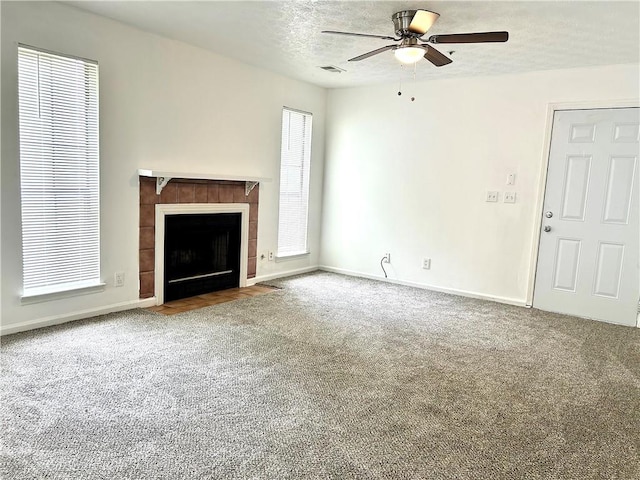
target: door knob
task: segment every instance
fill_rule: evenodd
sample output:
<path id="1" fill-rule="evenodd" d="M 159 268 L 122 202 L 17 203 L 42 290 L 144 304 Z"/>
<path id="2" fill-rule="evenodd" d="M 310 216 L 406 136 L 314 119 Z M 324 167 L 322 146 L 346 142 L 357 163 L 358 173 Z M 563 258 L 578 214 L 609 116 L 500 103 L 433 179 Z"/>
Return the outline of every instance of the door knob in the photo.
<path id="1" fill-rule="evenodd" d="M 551 227 L 549 225 L 545 225 L 547 226 L 544 226 L 544 230 L 545 232 L 549 232 L 551 231 Z"/>
<path id="2" fill-rule="evenodd" d="M 552 218 L 553 216 L 553 212 L 549 211 L 545 212 L 545 217 L 548 218 Z"/>

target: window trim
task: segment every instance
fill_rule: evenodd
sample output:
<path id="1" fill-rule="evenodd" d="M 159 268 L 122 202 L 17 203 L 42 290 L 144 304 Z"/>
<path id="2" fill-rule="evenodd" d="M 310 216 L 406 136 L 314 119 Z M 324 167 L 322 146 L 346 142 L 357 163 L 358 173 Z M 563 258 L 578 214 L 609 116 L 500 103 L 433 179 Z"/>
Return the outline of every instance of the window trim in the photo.
<path id="1" fill-rule="evenodd" d="M 299 259 L 297 258 L 303 258 L 307 256 L 311 253 L 309 249 L 307 249 L 307 251 L 299 253 L 295 253 L 282 255 L 276 255 L 275 257 L 276 263 L 283 261 Z"/>
<path id="2" fill-rule="evenodd" d="M 85 295 L 104 291 L 106 287 L 106 283 L 102 281 L 95 283 L 88 283 L 85 285 L 79 285 L 68 288 L 53 291 L 38 293 L 32 293 L 21 296 L 21 304 L 26 305 L 67 298 L 77 296 Z"/>

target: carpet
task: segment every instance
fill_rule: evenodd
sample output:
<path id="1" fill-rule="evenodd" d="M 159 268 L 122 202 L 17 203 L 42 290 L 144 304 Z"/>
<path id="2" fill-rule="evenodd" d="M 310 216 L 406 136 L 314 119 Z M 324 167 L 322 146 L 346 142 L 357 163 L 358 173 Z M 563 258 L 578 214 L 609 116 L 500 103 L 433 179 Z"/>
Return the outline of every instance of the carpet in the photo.
<path id="1" fill-rule="evenodd" d="M 272 282 L 280 291 L 166 317 L 146 310 L 133 310 L 2 337 L 1 474 L 3 479 L 595 479 L 640 479 L 640 330 L 375 281 L 319 272 Z"/>

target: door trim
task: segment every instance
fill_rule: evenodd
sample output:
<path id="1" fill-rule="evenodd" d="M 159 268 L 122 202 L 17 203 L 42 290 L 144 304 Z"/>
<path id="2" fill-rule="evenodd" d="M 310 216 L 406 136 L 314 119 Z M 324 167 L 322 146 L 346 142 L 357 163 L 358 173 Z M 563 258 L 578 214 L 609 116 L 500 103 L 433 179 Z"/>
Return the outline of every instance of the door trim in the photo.
<path id="1" fill-rule="evenodd" d="M 551 136 L 555 111 L 604 109 L 621 108 L 640 108 L 640 99 L 628 99 L 626 100 L 609 100 L 574 102 L 568 102 L 548 103 L 543 146 L 543 155 L 537 192 L 534 201 L 535 207 L 534 212 L 535 214 L 531 253 L 529 265 L 529 276 L 526 300 L 526 306 L 530 308 L 533 306 L 533 301 L 540 241 L 540 233 L 542 226 L 542 219 L 551 145 Z M 636 321 L 636 326 L 640 329 L 640 318 Z"/>

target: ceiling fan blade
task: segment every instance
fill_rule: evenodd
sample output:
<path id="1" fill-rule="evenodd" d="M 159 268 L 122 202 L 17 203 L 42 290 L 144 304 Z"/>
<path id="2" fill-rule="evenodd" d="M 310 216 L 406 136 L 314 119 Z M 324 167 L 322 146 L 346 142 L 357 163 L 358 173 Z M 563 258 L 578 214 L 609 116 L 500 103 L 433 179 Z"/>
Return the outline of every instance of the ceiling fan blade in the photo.
<path id="1" fill-rule="evenodd" d="M 389 36 L 376 35 L 372 34 L 365 34 L 348 32 L 334 31 L 325 31 L 320 32 L 323 33 L 336 34 L 340 35 L 361 37 L 376 38 L 386 40 L 398 41 L 399 39 Z"/>
<path id="2" fill-rule="evenodd" d="M 440 16 L 438 13 L 433 12 L 425 10 L 417 10 L 409 26 L 409 30 L 412 32 L 418 33 L 422 35 L 426 33 Z"/>
<path id="3" fill-rule="evenodd" d="M 455 34 L 433 35 L 427 40 L 429 43 L 440 44 L 463 43 L 476 43 L 499 42 L 505 42 L 508 40 L 509 36 L 508 32 L 504 31 L 497 32 L 485 32 L 471 33 Z"/>
<path id="4" fill-rule="evenodd" d="M 430 62 L 437 67 L 440 67 L 452 63 L 451 59 L 433 47 L 425 45 L 426 51 L 424 58 Z"/>
<path id="5" fill-rule="evenodd" d="M 358 56 L 350 59 L 347 61 L 359 61 L 368 58 L 372 56 L 383 52 L 389 50 L 398 48 L 398 45 L 388 45 L 384 47 L 382 47 L 377 49 Z"/>

